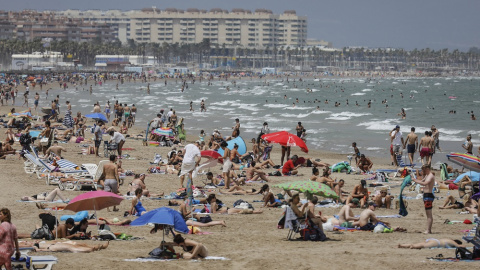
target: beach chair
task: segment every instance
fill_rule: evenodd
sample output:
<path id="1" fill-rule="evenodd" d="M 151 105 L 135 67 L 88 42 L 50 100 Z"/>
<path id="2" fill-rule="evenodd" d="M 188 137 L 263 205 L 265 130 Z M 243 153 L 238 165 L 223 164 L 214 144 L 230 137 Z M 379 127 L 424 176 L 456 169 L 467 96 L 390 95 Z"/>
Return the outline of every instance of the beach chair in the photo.
<path id="1" fill-rule="evenodd" d="M 292 209 L 288 206 L 285 211 L 285 228 L 286 228 L 290 229 L 287 235 L 287 240 L 294 240 L 294 236 L 306 227 L 305 222 L 305 217 L 299 218 L 296 216 Z"/>
<path id="2" fill-rule="evenodd" d="M 54 264 L 56 264 L 58 261 L 57 257 L 53 256 L 21 256 L 21 258 L 17 261 L 13 256 L 12 261 L 12 267 L 17 270 L 20 266 L 21 267 L 20 269 L 40 269 L 51 270 Z"/>
<path id="3" fill-rule="evenodd" d="M 109 143 L 109 141 L 104 141 L 104 156 L 105 158 L 109 158 L 110 155 L 116 155 L 117 153 L 118 145 L 114 143 Z"/>
<path id="4" fill-rule="evenodd" d="M 26 160 L 24 163 L 24 169 L 27 174 L 33 174 L 42 169 L 43 167 L 43 166 L 39 161 L 38 159 L 34 157 L 31 153 L 26 151 L 27 152 L 23 155 L 25 156 Z"/>
<path id="5" fill-rule="evenodd" d="M 416 164 L 407 164 L 403 161 L 403 157 L 402 153 L 397 153 L 399 154 L 396 154 L 397 165 L 399 165 L 396 167 L 415 167 Z"/>
<path id="6" fill-rule="evenodd" d="M 100 167 L 100 165 L 103 171 L 103 164 L 110 161 L 104 160 L 100 161 L 99 165 L 93 164 L 82 164 L 82 168 L 84 168 L 87 173 L 82 174 L 77 176 L 73 175 L 70 177 L 61 179 L 61 180 L 58 184 L 60 190 L 81 190 L 82 188 L 86 188 L 97 189 L 98 187 L 97 183 L 101 173 L 97 176 Z"/>

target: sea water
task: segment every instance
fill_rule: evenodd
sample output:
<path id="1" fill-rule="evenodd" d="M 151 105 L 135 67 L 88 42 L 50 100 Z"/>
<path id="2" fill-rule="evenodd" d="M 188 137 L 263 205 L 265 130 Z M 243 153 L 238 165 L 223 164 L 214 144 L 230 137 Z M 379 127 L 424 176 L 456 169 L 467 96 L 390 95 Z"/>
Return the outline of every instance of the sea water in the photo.
<path id="1" fill-rule="evenodd" d="M 389 133 L 396 125 L 400 125 L 405 139 L 411 127 L 415 127 L 420 140 L 425 130 L 430 130 L 431 125 L 435 125 L 440 132 L 440 145 L 443 151 L 435 156 L 433 161 L 444 160 L 444 153 L 453 152 L 465 152 L 461 146 L 467 134 L 472 134 L 475 154 L 480 142 L 480 120 L 472 121 L 468 112 L 472 111 L 480 118 L 480 97 L 479 86 L 480 78 L 461 78 L 385 78 L 370 80 L 355 78 L 329 78 L 296 80 L 283 78 L 278 79 L 268 78 L 266 80 L 236 79 L 236 86 L 232 85 L 232 80 L 215 80 L 211 86 L 207 86 L 207 81 L 188 83 L 188 87 L 181 93 L 181 80 L 171 81 L 166 84 L 150 81 L 150 95 L 146 91 L 147 83 L 127 83 L 119 86 L 119 90 L 115 90 L 116 81 L 109 81 L 101 86 L 93 86 L 93 94 L 89 95 L 88 86 L 78 86 L 77 90 L 71 86 L 65 91 L 61 90 L 50 91 L 50 99 L 59 94 L 63 109 L 66 99 L 71 102 L 74 115 L 78 110 L 85 114 L 91 112 L 94 103 L 98 101 L 103 109 L 108 99 L 112 107 L 116 100 L 129 105 L 135 104 L 138 109 L 136 126 L 145 126 L 161 109 L 168 110 L 173 107 L 179 117 L 184 117 L 187 134 L 196 135 L 203 128 L 208 135 L 217 127 L 225 136 L 231 134 L 235 118 L 239 118 L 241 125 L 241 135 L 246 141 L 257 136 L 264 122 L 268 122 L 271 132 L 285 130 L 294 133 L 297 122 L 301 121 L 307 132 L 307 146 L 312 149 L 319 149 L 348 154 L 352 152 L 351 143 L 355 141 L 361 152 L 367 155 L 389 158 Z M 39 107 L 48 106 L 49 103 L 42 94 Z M 205 100 L 207 112 L 200 112 L 200 101 Z M 400 117 L 401 108 L 405 109 L 407 116 L 405 120 Z M 194 112 L 189 111 L 189 101 L 193 101 Z M 341 106 L 335 107 L 335 102 L 339 102 Z M 371 108 L 366 107 L 370 100 Z M 456 114 L 449 113 L 456 110 Z"/>

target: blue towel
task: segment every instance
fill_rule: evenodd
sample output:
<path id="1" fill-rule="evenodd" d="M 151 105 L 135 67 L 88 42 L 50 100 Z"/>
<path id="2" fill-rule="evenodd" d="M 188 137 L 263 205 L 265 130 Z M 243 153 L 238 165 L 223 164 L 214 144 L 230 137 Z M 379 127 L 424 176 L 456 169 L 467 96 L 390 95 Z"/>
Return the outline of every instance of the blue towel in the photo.
<path id="1" fill-rule="evenodd" d="M 407 216 L 408 214 L 408 212 L 405 206 L 403 199 L 402 193 L 404 189 L 407 185 L 411 183 L 411 176 L 409 175 L 407 175 L 404 179 L 402 184 L 399 196 L 399 208 L 400 206 L 399 214 L 403 216 Z"/>

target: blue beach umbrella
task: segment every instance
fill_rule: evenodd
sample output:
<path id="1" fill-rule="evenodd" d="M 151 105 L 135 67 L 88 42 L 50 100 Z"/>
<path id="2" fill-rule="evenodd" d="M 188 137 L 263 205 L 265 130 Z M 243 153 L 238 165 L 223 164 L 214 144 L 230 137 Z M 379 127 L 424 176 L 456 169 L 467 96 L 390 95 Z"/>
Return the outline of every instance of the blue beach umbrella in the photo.
<path id="1" fill-rule="evenodd" d="M 108 121 L 106 117 L 106 116 L 101 113 L 93 113 L 91 114 L 85 115 L 85 117 L 90 118 L 91 118 L 98 121 L 98 120 L 102 121 L 106 123 L 108 123 Z"/>
<path id="2" fill-rule="evenodd" d="M 458 176 L 454 182 L 454 183 L 458 183 L 466 176 L 468 176 L 471 180 L 473 182 L 479 182 L 480 180 L 480 173 L 472 171 L 461 174 L 461 175 Z"/>
<path id="3" fill-rule="evenodd" d="M 187 225 L 181 214 L 177 211 L 173 209 L 166 207 L 161 207 L 150 211 L 144 214 L 135 220 L 129 225 L 134 226 L 139 226 L 146 225 L 150 223 L 162 225 L 169 226 L 173 227 L 176 231 L 188 234 L 189 230 Z"/>

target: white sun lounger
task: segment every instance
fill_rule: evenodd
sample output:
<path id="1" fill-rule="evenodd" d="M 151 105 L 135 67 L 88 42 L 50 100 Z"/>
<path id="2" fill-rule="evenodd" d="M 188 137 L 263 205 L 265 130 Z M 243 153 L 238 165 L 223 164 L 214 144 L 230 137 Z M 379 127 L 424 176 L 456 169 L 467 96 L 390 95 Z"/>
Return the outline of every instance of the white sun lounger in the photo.
<path id="1" fill-rule="evenodd" d="M 51 256 L 28 256 L 26 257 L 30 260 L 28 261 L 24 260 L 22 261 L 18 261 L 12 260 L 12 265 L 15 269 L 15 266 L 20 266 L 24 267 L 24 269 L 40 269 L 51 270 L 54 264 L 56 264 L 58 261 L 57 257 L 53 256 L 49 255 Z M 23 258 L 25 258 L 25 255 L 22 255 Z M 29 267 L 27 268 L 27 263 Z"/>

